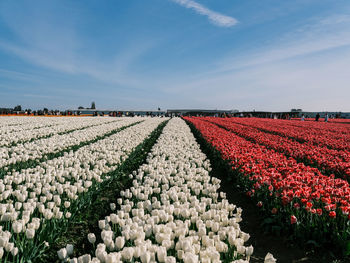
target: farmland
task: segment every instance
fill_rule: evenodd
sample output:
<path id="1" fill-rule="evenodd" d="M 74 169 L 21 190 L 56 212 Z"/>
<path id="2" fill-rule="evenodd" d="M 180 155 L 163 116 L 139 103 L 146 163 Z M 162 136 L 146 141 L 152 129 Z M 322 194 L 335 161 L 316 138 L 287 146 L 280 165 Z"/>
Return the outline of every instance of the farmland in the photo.
<path id="1" fill-rule="evenodd" d="M 257 249 L 251 239 L 255 230 L 243 229 L 245 210 L 238 206 L 230 196 L 236 192 L 240 194 L 239 198 L 251 203 L 268 235 L 288 236 L 291 243 L 317 248 L 335 248 L 339 258 L 346 258 L 349 253 L 350 231 L 349 223 L 350 201 L 350 126 L 346 121 L 329 123 L 308 121 L 243 118 L 188 117 L 180 118 L 122 117 L 118 118 L 100 117 L 53 118 L 37 117 L 2 117 L 0 123 L 0 254 L 1 262 L 224 262 L 274 262 L 280 255 L 267 253 L 274 247 L 255 256 Z M 226 169 L 220 179 L 215 173 L 216 166 Z"/>

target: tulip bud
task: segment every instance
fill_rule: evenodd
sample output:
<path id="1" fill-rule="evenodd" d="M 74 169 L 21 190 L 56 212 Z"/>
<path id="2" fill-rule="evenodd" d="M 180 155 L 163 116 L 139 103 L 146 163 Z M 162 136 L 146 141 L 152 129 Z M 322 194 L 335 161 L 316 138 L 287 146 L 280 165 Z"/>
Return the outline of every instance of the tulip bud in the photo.
<path id="1" fill-rule="evenodd" d="M 88 241 L 92 244 L 94 244 L 96 241 L 96 237 L 94 233 L 89 233 L 88 236 Z"/>
<path id="2" fill-rule="evenodd" d="M 273 256 L 271 253 L 267 253 L 266 257 L 265 255 L 264 263 L 275 263 L 277 261 Z"/>
<path id="3" fill-rule="evenodd" d="M 11 254 L 14 256 L 16 256 L 18 253 L 18 249 L 19 248 L 15 247 L 11 250 Z"/>
<path id="4" fill-rule="evenodd" d="M 73 255 L 73 251 L 74 247 L 72 244 L 67 244 L 66 247 L 68 257 L 69 256 Z"/>
<path id="5" fill-rule="evenodd" d="M 117 249 L 119 250 L 123 248 L 125 243 L 125 239 L 124 236 L 120 236 L 116 238 L 115 243 Z"/>
<path id="6" fill-rule="evenodd" d="M 61 248 L 63 249 L 60 249 L 57 253 L 60 260 L 65 260 L 67 257 L 68 256 L 66 248 Z"/>
<path id="7" fill-rule="evenodd" d="M 110 203 L 110 207 L 113 212 L 116 208 L 116 204 L 114 203 Z"/>
<path id="8" fill-rule="evenodd" d="M 163 247 L 158 247 L 157 252 L 158 263 L 159 262 L 165 262 L 165 258 L 167 254 L 167 252 L 165 248 Z"/>
<path id="9" fill-rule="evenodd" d="M 12 228 L 15 234 L 16 232 L 17 234 L 21 232 L 22 230 L 22 224 L 20 222 L 16 221 L 12 224 Z"/>
<path id="10" fill-rule="evenodd" d="M 146 251 L 143 253 L 142 252 L 140 258 L 142 263 L 149 263 L 151 259 L 151 255 L 150 252 Z"/>
<path id="11" fill-rule="evenodd" d="M 134 251 L 133 247 L 126 247 L 122 250 L 121 254 L 122 252 L 122 258 L 126 260 L 127 261 L 131 261 L 131 260 L 133 257 Z"/>
<path id="12" fill-rule="evenodd" d="M 35 235 L 35 229 L 29 228 L 27 229 L 26 230 L 26 235 L 27 239 L 33 239 Z"/>
<path id="13" fill-rule="evenodd" d="M 105 220 L 99 220 L 98 224 L 100 229 L 103 230 L 105 228 L 106 224 Z"/>

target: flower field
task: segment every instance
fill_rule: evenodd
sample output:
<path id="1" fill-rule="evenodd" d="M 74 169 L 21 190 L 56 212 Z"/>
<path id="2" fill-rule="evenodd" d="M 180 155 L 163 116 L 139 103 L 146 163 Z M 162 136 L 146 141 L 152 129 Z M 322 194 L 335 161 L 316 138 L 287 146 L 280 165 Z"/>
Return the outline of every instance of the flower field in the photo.
<path id="1" fill-rule="evenodd" d="M 212 175 L 213 162 L 229 168 L 225 177 L 233 182 L 232 191 L 244 191 L 242 197 L 254 202 L 256 210 L 264 216 L 271 229 L 291 238 L 292 242 L 312 243 L 322 247 L 335 246 L 346 256 L 350 242 L 350 187 L 348 181 L 350 177 L 349 153 L 350 127 L 347 123 L 321 123 L 243 118 L 222 118 L 202 117 L 168 118 L 132 117 L 111 118 L 105 117 L 57 118 L 3 117 L 0 124 L 0 262 L 168 262 L 251 262 L 255 252 L 249 230 L 243 231 L 241 226 L 244 213 L 221 189 L 222 181 Z M 261 260 L 267 263 L 277 261 L 267 250 Z M 203 149 L 210 149 L 218 158 L 207 157 Z"/>
<path id="2" fill-rule="evenodd" d="M 349 221 L 350 204 L 349 169 L 349 162 L 350 152 L 348 151 L 350 135 L 350 127 L 345 124 L 313 123 L 309 122 L 305 123 L 293 121 L 229 118 L 225 119 L 208 117 L 200 118 L 185 118 L 190 123 L 198 130 L 203 137 L 220 155 L 229 165 L 237 181 L 244 186 L 247 195 L 252 198 L 269 219 L 281 228 L 290 229 L 294 238 L 319 245 L 330 244 L 334 245 L 345 254 L 349 254 L 350 232 Z"/>
<path id="3" fill-rule="evenodd" d="M 137 260 L 143 262 L 230 262 L 234 260 L 238 262 L 247 262 L 253 252 L 253 247 L 244 245 L 249 238 L 249 234 L 241 231 L 239 226 L 242 210 L 231 204 L 225 198 L 225 194 L 217 192 L 221 180 L 209 177 L 210 163 L 200 149 L 188 126 L 180 119 L 172 119 L 166 127 L 149 154 L 145 163 L 129 176 L 133 179 L 131 188 L 121 192 L 121 197 L 117 199 L 117 210 L 103 218 L 98 223 L 101 233 L 101 241 L 92 252 L 69 260 L 73 262 L 116 262 Z M 69 247 L 61 249 L 58 253 L 61 260 L 65 260 L 69 255 Z M 91 243 L 96 243 L 96 236 L 89 233 L 88 237 Z M 112 204 L 112 210 L 116 205 Z"/>
<path id="4" fill-rule="evenodd" d="M 15 152 L 26 156 L 24 159 L 41 157 L 51 151 L 56 153 L 57 158 L 50 158 L 56 155 L 47 155 L 46 161 L 38 163 L 29 162 L 29 167 L 25 169 L 14 166 L 12 170 L 8 170 L 0 179 L 1 202 L 0 207 L 1 221 L 0 254 L 7 259 L 18 261 L 21 259 L 25 261 L 30 259 L 40 252 L 41 246 L 48 245 L 53 237 L 49 233 L 55 231 L 57 226 L 63 226 L 71 216 L 79 212 L 80 205 L 79 200 L 84 200 L 84 196 L 92 188 L 106 179 L 104 175 L 117 168 L 136 146 L 144 141 L 147 136 L 161 123 L 161 119 L 149 119 L 145 120 L 134 118 L 132 119 L 124 119 L 112 122 L 100 119 L 93 126 L 84 120 L 78 125 L 73 125 L 79 129 L 66 134 L 60 134 L 59 130 L 52 130 L 59 133 L 49 138 L 35 140 L 29 143 L 35 145 L 34 149 L 20 145 L 14 146 L 22 149 Z M 16 160 L 12 155 L 12 163 L 17 163 L 23 161 L 23 157 Z M 5 166 L 8 159 L 2 158 Z M 60 157 L 57 151 L 63 152 Z M 69 147 L 74 143 L 75 148 Z M 11 152 L 7 147 L 6 151 Z M 2 128 L 7 129 L 4 125 Z"/>

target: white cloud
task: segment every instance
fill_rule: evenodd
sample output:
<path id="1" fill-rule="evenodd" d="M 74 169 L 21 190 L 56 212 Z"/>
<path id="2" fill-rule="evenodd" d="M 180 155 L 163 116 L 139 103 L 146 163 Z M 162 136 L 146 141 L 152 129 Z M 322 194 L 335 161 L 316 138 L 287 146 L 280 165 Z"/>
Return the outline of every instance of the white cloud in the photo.
<path id="1" fill-rule="evenodd" d="M 171 0 L 174 2 L 187 8 L 192 9 L 199 14 L 203 15 L 208 17 L 210 21 L 214 23 L 215 25 L 223 27 L 231 27 L 237 24 L 238 22 L 235 18 L 221 14 L 212 10 L 211 10 L 195 1 L 189 0 Z"/>
<path id="2" fill-rule="evenodd" d="M 348 29 L 350 25 L 350 16 L 339 14 L 324 18 L 311 19 L 311 22 L 304 25 L 293 31 L 287 32 L 269 44 L 263 45 L 260 47 L 240 55 L 235 54 L 228 55 L 216 65 L 215 73 L 222 72 L 226 72 L 232 70 L 239 70 L 248 67 L 260 66 L 266 64 L 275 63 L 292 59 L 302 58 L 313 54 L 325 52 L 335 49 L 345 47 L 350 45 L 350 32 Z"/>
<path id="3" fill-rule="evenodd" d="M 67 52 L 59 50 L 55 52 L 49 52 L 36 46 L 20 45 L 5 41 L 0 38 L 0 50 L 4 50 L 15 55 L 20 58 L 32 64 L 44 67 L 56 71 L 74 75 L 83 74 L 105 83 L 115 84 L 125 86 L 129 86 L 138 87 L 142 86 L 143 81 L 135 77 L 134 73 L 129 69 L 133 63 L 155 45 L 155 41 L 145 41 L 142 47 L 130 46 L 126 48 L 122 48 L 118 53 L 111 55 L 111 58 L 105 61 L 95 60 L 75 53 L 71 50 Z M 11 75 L 0 68 L 0 76 L 6 73 L 6 76 L 18 79 L 22 79 L 29 76 L 11 74 Z"/>
<path id="4" fill-rule="evenodd" d="M 222 59 L 212 62 L 211 70 L 205 71 L 195 74 L 191 73 L 182 77 L 177 76 L 174 80 L 168 82 L 172 84 L 166 86 L 168 92 L 175 97 L 185 93 L 187 97 L 193 98 L 193 107 L 222 108 L 237 108 L 241 110 L 289 110 L 293 108 L 300 108 L 311 111 L 324 110 L 332 111 L 333 110 L 350 111 L 348 100 L 350 93 L 348 83 L 350 83 L 350 72 L 348 66 L 350 62 L 350 34 L 347 29 L 350 24 L 344 15 L 330 17 L 304 26 L 293 32 L 288 32 L 283 36 L 269 45 L 264 45 L 241 55 L 236 52 Z"/>
<path id="5" fill-rule="evenodd" d="M 288 111 L 293 108 L 300 108 L 311 111 L 325 110 L 332 111 L 350 111 L 348 100 L 350 93 L 348 86 L 350 79 L 349 71 L 347 67 L 350 57 L 350 49 L 344 51 L 336 56 L 326 54 L 319 56 L 316 60 L 303 58 L 299 60 L 288 63 L 281 62 L 264 64 L 253 68 L 246 68 L 239 71 L 234 71 L 211 76 L 205 76 L 189 81 L 184 81 L 173 84 L 168 91 L 172 98 L 176 97 L 191 98 L 192 102 L 191 106 L 194 107 L 249 110 L 259 110 Z"/>

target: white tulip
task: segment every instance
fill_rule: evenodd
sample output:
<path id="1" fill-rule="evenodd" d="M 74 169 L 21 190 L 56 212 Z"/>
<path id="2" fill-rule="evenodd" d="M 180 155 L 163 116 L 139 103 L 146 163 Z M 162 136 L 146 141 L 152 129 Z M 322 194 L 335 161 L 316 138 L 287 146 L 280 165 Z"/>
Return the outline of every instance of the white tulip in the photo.
<path id="1" fill-rule="evenodd" d="M 124 246 L 125 242 L 125 238 L 122 236 L 120 236 L 116 238 L 115 241 L 115 245 L 118 250 L 121 250 Z"/>
<path id="2" fill-rule="evenodd" d="M 67 250 L 66 248 L 61 248 L 63 249 L 60 249 L 57 253 L 60 260 L 64 260 L 66 259 L 68 255 Z"/>
<path id="3" fill-rule="evenodd" d="M 69 256 L 73 255 L 74 246 L 71 244 L 67 244 L 66 247 L 67 255 Z"/>
<path id="4" fill-rule="evenodd" d="M 35 235 L 35 229 L 29 228 L 27 228 L 25 234 L 26 232 L 26 237 L 29 239 L 33 239 Z"/>
<path id="5" fill-rule="evenodd" d="M 150 252 L 146 251 L 142 253 L 141 254 L 140 258 L 142 263 L 149 263 L 151 259 L 151 255 Z"/>
<path id="6" fill-rule="evenodd" d="M 122 258 L 127 261 L 131 261 L 131 260 L 133 257 L 134 252 L 134 248 L 132 247 L 124 247 L 122 251 L 121 252 Z"/>
<path id="7" fill-rule="evenodd" d="M 100 229 L 102 230 L 105 229 L 106 225 L 106 221 L 104 220 L 99 220 L 98 224 Z"/>
<path id="8" fill-rule="evenodd" d="M 266 257 L 265 255 L 264 263 L 275 263 L 277 261 L 273 256 L 271 253 L 267 253 Z"/>
<path id="9" fill-rule="evenodd" d="M 91 260 L 91 256 L 89 254 L 85 254 L 85 255 L 79 257 L 78 260 L 79 263 L 89 263 L 93 262 Z"/>
<path id="10" fill-rule="evenodd" d="M 157 256 L 158 262 L 165 262 L 165 261 L 167 254 L 166 248 L 162 247 L 158 247 L 157 252 Z"/>
<path id="11" fill-rule="evenodd" d="M 110 203 L 110 207 L 113 212 L 116 208 L 116 204 L 114 203 Z"/>
<path id="12" fill-rule="evenodd" d="M 18 254 L 18 248 L 17 247 L 13 247 L 10 252 L 11 252 L 12 255 L 15 256 Z"/>
<path id="13" fill-rule="evenodd" d="M 12 227 L 13 231 L 18 234 L 19 233 L 22 231 L 23 226 L 20 222 L 16 221 L 14 223 L 13 221 Z"/>
<path id="14" fill-rule="evenodd" d="M 88 236 L 88 241 L 92 244 L 94 244 L 96 241 L 96 237 L 94 233 L 89 233 Z"/>

